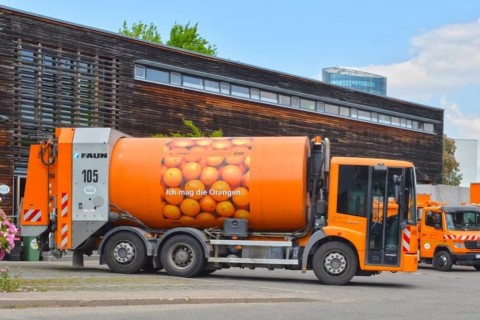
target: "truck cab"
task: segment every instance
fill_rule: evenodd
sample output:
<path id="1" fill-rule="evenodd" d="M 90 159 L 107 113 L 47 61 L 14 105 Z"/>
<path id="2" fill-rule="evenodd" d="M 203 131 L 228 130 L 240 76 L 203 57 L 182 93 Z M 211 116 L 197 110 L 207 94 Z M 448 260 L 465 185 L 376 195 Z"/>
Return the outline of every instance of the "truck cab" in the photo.
<path id="1" fill-rule="evenodd" d="M 419 223 L 418 227 L 420 232 L 419 245 L 420 262 L 431 264 L 439 271 L 447 271 L 451 270 L 453 265 L 473 266 L 478 271 L 480 271 L 480 206 L 474 205 L 451 206 L 441 205 L 437 203 L 427 203 L 421 210 Z"/>

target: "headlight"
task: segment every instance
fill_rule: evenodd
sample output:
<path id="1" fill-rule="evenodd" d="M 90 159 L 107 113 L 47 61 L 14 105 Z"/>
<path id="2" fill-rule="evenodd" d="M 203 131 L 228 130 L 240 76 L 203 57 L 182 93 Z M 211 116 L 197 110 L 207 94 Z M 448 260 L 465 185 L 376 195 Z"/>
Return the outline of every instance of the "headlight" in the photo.
<path id="1" fill-rule="evenodd" d="M 454 242 L 454 247 L 456 248 L 460 248 L 464 249 L 465 247 L 465 246 L 464 242 Z"/>

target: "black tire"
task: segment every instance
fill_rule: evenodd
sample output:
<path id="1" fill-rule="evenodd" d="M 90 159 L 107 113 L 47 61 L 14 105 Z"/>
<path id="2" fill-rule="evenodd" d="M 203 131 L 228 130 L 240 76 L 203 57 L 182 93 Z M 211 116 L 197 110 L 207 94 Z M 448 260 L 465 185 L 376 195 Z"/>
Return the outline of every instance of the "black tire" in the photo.
<path id="1" fill-rule="evenodd" d="M 435 268 L 439 271 L 449 271 L 451 270 L 453 265 L 453 261 L 451 256 L 449 252 L 445 251 L 440 251 L 435 254 L 433 261 L 433 264 Z"/>
<path id="2" fill-rule="evenodd" d="M 475 270 L 480 271 L 480 265 L 474 265 L 473 268 L 474 266 Z"/>
<path id="3" fill-rule="evenodd" d="M 356 274 L 358 267 L 358 260 L 354 252 L 351 247 L 344 243 L 336 241 L 332 241 L 324 244 L 319 247 L 315 253 L 312 260 L 313 268 L 315 274 L 321 283 L 328 285 L 344 285 L 350 282 L 350 281 Z"/>
<path id="4" fill-rule="evenodd" d="M 163 245 L 160 254 L 161 264 L 167 273 L 172 276 L 183 277 L 194 277 L 200 275 L 205 270 L 206 261 L 203 249 L 197 240 L 188 235 L 176 235 L 167 240 Z"/>
<path id="5" fill-rule="evenodd" d="M 104 252 L 103 252 L 106 263 L 113 272 L 129 274 L 137 272 L 144 267 L 147 261 L 145 244 L 138 236 L 131 232 L 125 231 L 121 231 L 108 238 L 104 248 Z"/>

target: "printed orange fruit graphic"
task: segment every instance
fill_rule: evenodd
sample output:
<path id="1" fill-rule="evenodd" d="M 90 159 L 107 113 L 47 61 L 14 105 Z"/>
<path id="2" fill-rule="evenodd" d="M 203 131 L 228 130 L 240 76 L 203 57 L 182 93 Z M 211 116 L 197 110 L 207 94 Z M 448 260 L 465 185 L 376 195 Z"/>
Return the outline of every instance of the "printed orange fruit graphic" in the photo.
<path id="1" fill-rule="evenodd" d="M 167 186 L 172 187 L 178 187 L 183 181 L 183 176 L 181 170 L 178 168 L 174 167 L 172 168 L 168 168 L 165 172 L 163 176 L 163 181 Z"/>
<path id="2" fill-rule="evenodd" d="M 172 219 L 176 219 L 180 218 L 181 214 L 180 210 L 177 206 L 168 204 L 164 206 L 163 210 L 163 214 L 165 218 Z"/>
<path id="3" fill-rule="evenodd" d="M 249 219 L 252 215 L 250 205 L 250 178 L 251 154 L 254 138 L 171 138 L 164 146 L 164 155 L 160 164 L 161 179 L 159 188 L 161 204 L 160 208 L 164 219 L 173 220 L 186 226 L 209 227 L 222 227 L 225 218 Z"/>
<path id="4" fill-rule="evenodd" d="M 216 207 L 216 211 L 219 216 L 226 217 L 232 217 L 235 213 L 235 209 L 233 205 L 230 201 L 221 201 L 223 202 L 219 202 Z"/>
<path id="5" fill-rule="evenodd" d="M 183 214 L 190 216 L 196 216 L 200 211 L 200 206 L 198 202 L 194 199 L 189 198 L 185 198 L 180 205 L 180 209 Z"/>

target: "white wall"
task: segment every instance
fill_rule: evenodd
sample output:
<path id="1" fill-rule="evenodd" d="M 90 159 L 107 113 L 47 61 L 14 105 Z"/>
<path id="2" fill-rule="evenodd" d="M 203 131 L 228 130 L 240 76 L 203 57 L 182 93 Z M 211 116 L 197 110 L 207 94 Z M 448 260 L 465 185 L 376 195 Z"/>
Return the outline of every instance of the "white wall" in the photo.
<path id="1" fill-rule="evenodd" d="M 465 187 L 469 187 L 471 182 L 479 182 L 477 179 L 477 175 L 478 167 L 477 163 L 478 141 L 471 139 L 455 139 L 456 150 L 455 153 L 455 157 L 459 164 L 460 173 L 462 174 L 462 178 L 460 186 Z"/>

